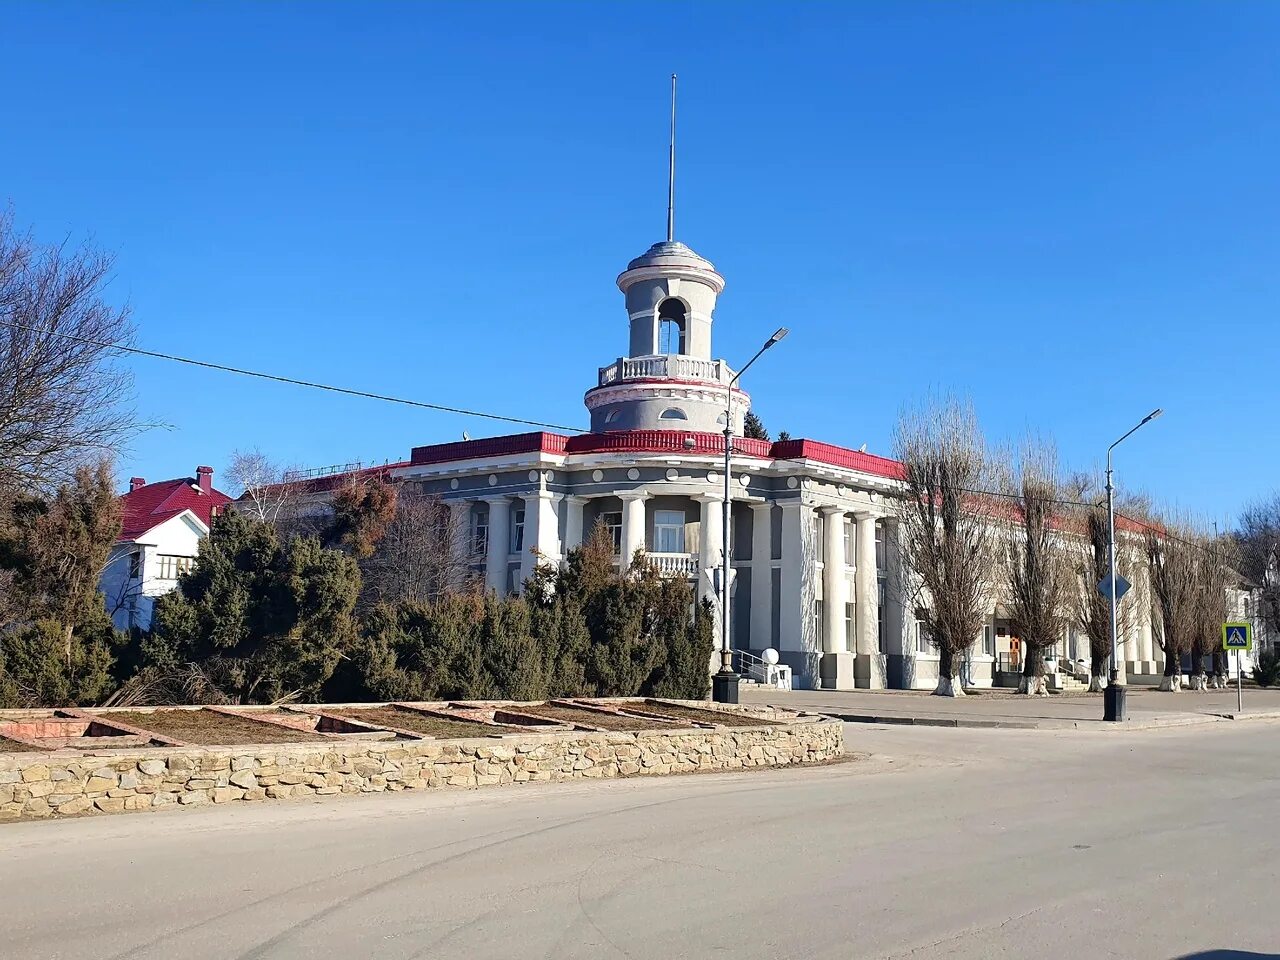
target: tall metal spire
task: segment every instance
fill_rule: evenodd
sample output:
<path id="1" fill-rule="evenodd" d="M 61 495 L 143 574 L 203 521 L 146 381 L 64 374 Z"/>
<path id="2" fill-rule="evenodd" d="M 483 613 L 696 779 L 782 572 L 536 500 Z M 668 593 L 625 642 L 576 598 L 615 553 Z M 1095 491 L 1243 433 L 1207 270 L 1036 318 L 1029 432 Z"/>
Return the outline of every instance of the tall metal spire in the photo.
<path id="1" fill-rule="evenodd" d="M 671 106 L 669 152 L 669 190 L 667 216 L 667 242 L 674 241 L 674 210 L 675 188 L 675 145 L 676 123 L 676 74 L 672 73 L 671 78 Z"/>

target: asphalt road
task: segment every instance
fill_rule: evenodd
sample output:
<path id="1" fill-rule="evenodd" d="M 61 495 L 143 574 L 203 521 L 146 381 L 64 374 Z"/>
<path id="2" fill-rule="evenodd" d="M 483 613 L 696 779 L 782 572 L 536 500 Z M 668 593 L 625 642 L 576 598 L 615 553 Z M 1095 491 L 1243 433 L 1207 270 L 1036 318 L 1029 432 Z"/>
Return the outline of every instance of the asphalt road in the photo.
<path id="1" fill-rule="evenodd" d="M 420 795 L 399 795 L 0 826 L 0 956 L 24 960 L 200 958 L 656 958 L 729 956 L 737 958 L 1151 958 L 1280 955 L 1276 898 L 1280 885 L 1280 722 L 1256 721 L 1136 733 L 847 727 L 850 746 L 871 756 L 819 769 Z"/>

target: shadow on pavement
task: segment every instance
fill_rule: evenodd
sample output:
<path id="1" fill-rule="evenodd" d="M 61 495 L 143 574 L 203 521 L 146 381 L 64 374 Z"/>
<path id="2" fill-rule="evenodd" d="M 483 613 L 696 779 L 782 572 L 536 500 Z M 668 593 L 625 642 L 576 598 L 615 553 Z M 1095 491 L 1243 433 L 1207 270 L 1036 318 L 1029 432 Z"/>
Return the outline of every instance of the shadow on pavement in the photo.
<path id="1" fill-rule="evenodd" d="M 1226 949 L 1214 949 L 1181 956 L 1174 960 L 1278 960 L 1280 954 L 1270 953 L 1263 953 Z"/>

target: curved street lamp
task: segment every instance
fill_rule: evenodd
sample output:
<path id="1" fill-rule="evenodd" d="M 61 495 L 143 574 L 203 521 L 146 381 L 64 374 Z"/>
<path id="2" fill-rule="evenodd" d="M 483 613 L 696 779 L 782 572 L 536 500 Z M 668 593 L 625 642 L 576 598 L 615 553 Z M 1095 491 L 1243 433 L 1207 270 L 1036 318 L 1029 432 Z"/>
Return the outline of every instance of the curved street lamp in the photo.
<path id="1" fill-rule="evenodd" d="M 1117 579 L 1115 545 L 1115 526 L 1113 474 L 1111 457 L 1113 449 L 1146 424 L 1161 416 L 1164 411 L 1158 407 L 1131 429 L 1108 447 L 1106 458 L 1106 489 L 1108 516 L 1108 569 L 1111 645 L 1111 660 L 1107 687 L 1104 693 L 1104 721 L 1124 721 L 1126 717 L 1125 697 L 1118 680 L 1119 675 L 1118 658 L 1118 616 Z"/>
<path id="2" fill-rule="evenodd" d="M 722 511 L 722 552 L 720 593 L 721 643 L 721 669 L 713 678 L 713 701 L 723 703 L 738 703 L 739 676 L 733 671 L 730 631 L 731 519 L 731 457 L 733 450 L 733 439 L 731 411 L 734 386 L 742 375 L 766 351 L 787 336 L 789 329 L 783 326 L 777 330 L 760 348 L 752 358 L 729 381 L 726 390 L 726 409 L 724 431 L 724 485 Z"/>

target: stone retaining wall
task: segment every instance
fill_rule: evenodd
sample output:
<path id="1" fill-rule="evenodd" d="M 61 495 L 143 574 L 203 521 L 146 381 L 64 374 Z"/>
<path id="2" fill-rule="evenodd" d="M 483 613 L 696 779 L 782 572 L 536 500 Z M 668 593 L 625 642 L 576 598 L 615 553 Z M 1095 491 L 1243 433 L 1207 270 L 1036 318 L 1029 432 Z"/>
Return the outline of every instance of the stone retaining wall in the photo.
<path id="1" fill-rule="evenodd" d="M 841 723 L 815 719 L 771 726 L 628 733 L 550 733 L 449 741 L 424 740 L 201 748 L 153 748 L 104 751 L 95 754 L 25 753 L 0 756 L 0 821 L 153 809 L 181 805 L 292 799 L 302 797 L 544 781 L 662 775 L 816 763 L 838 758 L 843 750 Z"/>

